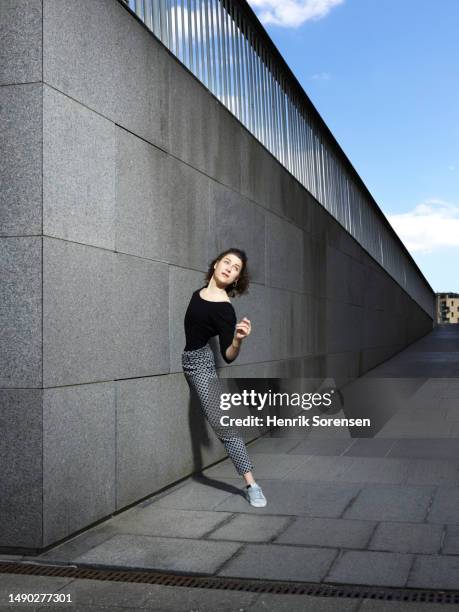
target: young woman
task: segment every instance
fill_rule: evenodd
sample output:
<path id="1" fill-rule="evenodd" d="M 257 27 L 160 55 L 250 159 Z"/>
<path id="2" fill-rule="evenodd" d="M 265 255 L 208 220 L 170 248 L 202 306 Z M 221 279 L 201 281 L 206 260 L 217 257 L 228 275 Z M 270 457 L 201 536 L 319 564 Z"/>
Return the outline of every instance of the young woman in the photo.
<path id="1" fill-rule="evenodd" d="M 249 458 L 244 441 L 236 432 L 229 430 L 225 431 L 219 424 L 219 419 L 222 414 L 216 401 L 212 397 L 210 380 L 218 378 L 213 353 L 208 343 L 209 338 L 218 335 L 221 354 L 226 363 L 231 363 L 238 356 L 242 342 L 251 333 L 251 321 L 245 317 L 238 323 L 229 296 L 241 295 L 247 290 L 249 283 L 246 252 L 236 248 L 226 250 L 213 260 L 206 275 L 206 284 L 193 293 L 186 312 L 184 321 L 186 340 L 186 345 L 182 355 L 182 365 L 185 376 L 192 390 L 197 394 L 205 416 L 216 434 L 223 444 L 237 471 L 244 479 L 246 483 L 245 496 L 251 505 L 257 507 L 265 507 L 267 502 L 261 488 L 255 481 L 252 474 L 253 466 Z"/>

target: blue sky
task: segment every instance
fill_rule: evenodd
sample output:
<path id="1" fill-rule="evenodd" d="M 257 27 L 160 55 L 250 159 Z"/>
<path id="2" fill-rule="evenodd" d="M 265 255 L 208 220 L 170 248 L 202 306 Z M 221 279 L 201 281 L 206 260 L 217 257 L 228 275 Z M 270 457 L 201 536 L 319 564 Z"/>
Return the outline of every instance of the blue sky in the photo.
<path id="1" fill-rule="evenodd" d="M 375 199 L 396 230 L 434 290 L 459 292 L 459 35 L 459 0 L 248 0 L 270 36 Z"/>

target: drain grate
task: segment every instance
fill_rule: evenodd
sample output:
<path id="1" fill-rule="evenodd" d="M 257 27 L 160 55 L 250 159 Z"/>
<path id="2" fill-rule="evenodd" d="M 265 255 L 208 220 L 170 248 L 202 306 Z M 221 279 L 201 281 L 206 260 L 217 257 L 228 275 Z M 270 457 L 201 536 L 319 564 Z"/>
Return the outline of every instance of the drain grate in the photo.
<path id="1" fill-rule="evenodd" d="M 331 584 L 236 578 L 178 574 L 153 571 L 127 570 L 111 567 L 44 564 L 29 562 L 0 562 L 0 573 L 4 573 L 85 579 L 154 584 L 177 587 L 188 587 L 273 594 L 301 594 L 319 597 L 370 599 L 374 600 L 446 604 L 459 604 L 459 591 L 406 588 L 375 587 L 360 585 L 339 585 Z"/>

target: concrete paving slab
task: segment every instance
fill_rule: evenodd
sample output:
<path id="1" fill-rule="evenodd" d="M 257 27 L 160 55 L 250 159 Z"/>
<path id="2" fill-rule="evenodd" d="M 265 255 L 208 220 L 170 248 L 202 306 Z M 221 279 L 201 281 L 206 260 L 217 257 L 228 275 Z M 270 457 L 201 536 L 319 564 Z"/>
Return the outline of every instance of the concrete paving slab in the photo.
<path id="1" fill-rule="evenodd" d="M 45 604 L 44 603 L 45 607 L 35 608 L 34 610 L 49 612 L 51 610 L 58 612 L 65 612 L 66 609 L 69 609 L 73 612 L 107 612 L 109 608 L 100 606 L 101 605 L 93 606 L 87 606 L 86 604 L 80 605 L 76 604 L 76 605 L 70 608 L 64 604 L 55 604 Z M 126 612 L 127 608 L 123 607 L 114 606 L 110 609 L 114 612 Z"/>
<path id="2" fill-rule="evenodd" d="M 217 574 L 224 576 L 254 577 L 277 580 L 292 580 L 320 582 L 337 555 L 337 549 L 308 548 L 293 546 L 265 544 L 248 544 L 221 569 Z"/>
<path id="3" fill-rule="evenodd" d="M 275 454 L 279 453 L 284 454 L 289 453 L 301 442 L 296 438 L 280 438 L 268 437 L 266 438 L 261 438 L 250 444 L 247 447 L 249 454 L 261 453 L 266 454 L 266 453 Z"/>
<path id="4" fill-rule="evenodd" d="M 165 511 L 163 507 L 159 507 L 149 499 L 146 506 L 144 502 L 115 516 L 38 556 L 33 555 L 23 557 L 48 561 L 53 560 L 61 561 L 70 560 L 107 540 L 114 535 L 123 533 L 185 537 L 200 537 L 228 518 L 232 514 L 223 512 L 193 511 L 170 509 Z M 215 483 L 211 481 L 212 485 L 205 485 L 217 493 L 228 486 L 230 491 L 239 491 L 239 489 L 225 482 L 216 482 L 222 489 L 214 487 Z M 182 488 L 183 484 L 178 487 L 174 487 L 173 492 L 177 492 Z M 191 481 L 199 488 L 200 482 Z M 189 495 L 187 490 L 184 495 Z"/>
<path id="5" fill-rule="evenodd" d="M 234 496 L 239 497 L 244 500 L 242 486 L 242 479 L 223 479 L 206 478 L 197 480 L 195 479 L 188 481 L 179 488 L 167 494 L 163 495 L 157 500 L 152 499 L 152 504 L 166 508 L 172 508 L 196 510 L 212 510 L 224 500 Z"/>
<path id="6" fill-rule="evenodd" d="M 305 427 L 301 426 L 293 426 L 289 427 L 280 427 L 271 431 L 271 438 L 286 439 L 294 439 L 298 442 L 304 439 L 307 434 L 311 435 L 311 432 L 305 431 Z"/>
<path id="7" fill-rule="evenodd" d="M 255 593 L 243 593 L 243 592 L 181 587 L 166 587 L 157 585 L 159 589 L 149 595 L 143 605 L 160 612 L 218 612 L 244 612 L 250 609 L 252 604 L 256 601 L 259 595 Z"/>
<path id="8" fill-rule="evenodd" d="M 344 452 L 344 456 L 374 457 L 385 457 L 395 443 L 395 440 L 388 438 L 375 438 L 367 439 L 363 438 L 355 440 L 353 444 Z"/>
<path id="9" fill-rule="evenodd" d="M 322 438 L 309 438 L 300 442 L 288 452 L 291 454 L 295 454 L 316 455 L 323 456 L 328 455 L 337 456 L 347 454 L 347 450 L 352 448 L 355 442 L 350 439 Z"/>
<path id="10" fill-rule="evenodd" d="M 408 587 L 414 587 L 440 589 L 459 589 L 459 556 L 418 555 L 415 559 L 407 584 Z"/>
<path id="11" fill-rule="evenodd" d="M 397 417 L 401 419 L 405 419 L 410 421 L 415 420 L 429 420 L 433 422 L 445 419 L 447 412 L 447 407 L 442 404 L 442 400 L 438 400 L 435 402 L 432 400 L 428 400 L 425 405 L 421 400 L 413 400 L 410 406 L 406 406 L 404 410 L 398 413 Z"/>
<path id="12" fill-rule="evenodd" d="M 306 595 L 298 595 L 284 594 L 280 595 L 262 594 L 256 602 L 249 608 L 250 612 L 343 612 L 357 612 L 360 603 L 358 599 L 352 600 L 348 600 L 336 598 L 318 597 L 313 597 Z"/>
<path id="13" fill-rule="evenodd" d="M 446 390 L 442 395 L 442 399 L 452 399 L 459 400 L 459 382 L 456 380 L 451 380 Z"/>
<path id="14" fill-rule="evenodd" d="M 267 499 L 267 506 L 263 508 L 257 508 L 249 506 L 249 513 L 260 514 L 266 513 L 284 515 L 298 515 L 324 517 L 339 517 L 351 501 L 360 491 L 360 485 L 318 482 L 310 483 L 269 480 L 260 480 L 259 483 L 262 487 Z M 233 512 L 247 512 L 247 503 L 241 496 L 233 496 L 222 501 L 219 505 L 214 507 L 215 510 Z"/>
<path id="15" fill-rule="evenodd" d="M 213 573 L 242 546 L 235 543 L 148 536 L 126 535 L 117 535 L 73 560 L 77 563 L 87 563 L 105 565 L 115 565 L 120 567 L 143 568 L 189 572 Z"/>
<path id="16" fill-rule="evenodd" d="M 387 483 L 400 484 L 406 481 L 409 467 L 407 460 L 398 459 L 373 457 L 366 457 L 364 461 L 359 457 L 354 457 L 354 463 L 348 467 L 341 477 L 341 482 L 374 483 Z"/>
<path id="17" fill-rule="evenodd" d="M 399 418 L 397 417 L 388 422 L 377 434 L 385 437 L 398 438 L 405 440 L 426 438 L 424 439 L 435 438 L 440 439 L 453 437 L 451 434 L 454 421 L 427 419 L 415 421 L 415 417 Z"/>
<path id="18" fill-rule="evenodd" d="M 459 462 L 455 461 L 439 460 L 433 460 L 414 459 L 412 460 L 407 460 L 408 464 L 408 471 L 405 483 L 415 485 L 456 485 L 459 481 Z"/>
<path id="19" fill-rule="evenodd" d="M 438 401 L 439 409 L 445 409 L 446 411 L 456 409 L 456 411 L 459 407 L 459 395 L 457 391 L 452 392 L 447 390 L 442 393 L 441 397 Z"/>
<path id="20" fill-rule="evenodd" d="M 349 518 L 382 521 L 394 521 L 421 522 L 425 520 L 431 497 L 434 491 L 434 487 L 420 487 L 412 485 L 406 485 L 402 487 L 395 485 L 366 485 L 361 491 L 350 507 L 343 513 L 343 518 Z"/>
<path id="21" fill-rule="evenodd" d="M 445 378 L 427 378 L 424 384 L 419 387 L 417 391 L 413 394 L 413 398 L 418 399 L 420 398 L 425 399 L 430 399 L 434 401 L 438 400 L 440 398 L 444 397 L 447 391 L 450 386 L 453 379 Z"/>
<path id="22" fill-rule="evenodd" d="M 347 428 L 342 427 L 330 428 L 324 428 L 318 427 L 309 432 L 309 440 L 328 440 L 332 439 L 345 441 L 346 440 L 351 443 L 353 439 L 349 432 Z"/>
<path id="23" fill-rule="evenodd" d="M 450 604 L 446 606 L 442 604 L 437 604 L 416 602 L 382 601 L 364 599 L 358 611 L 359 612 L 459 612 L 459 605 Z"/>
<path id="24" fill-rule="evenodd" d="M 431 525 L 423 523 L 391 522 L 381 522 L 377 527 L 367 549 L 405 553 L 419 553 L 430 554 L 439 553 L 440 549 L 443 531 L 443 527 L 439 525 Z"/>
<path id="25" fill-rule="evenodd" d="M 376 522 L 345 519 L 298 517 L 285 531 L 274 540 L 275 543 L 294 544 L 312 546 L 316 545 L 321 546 L 337 548 L 366 548 L 370 538 L 377 524 Z"/>
<path id="26" fill-rule="evenodd" d="M 308 457 L 308 461 L 304 464 L 291 471 L 288 476 L 289 480 L 296 480 L 300 481 L 305 480 L 324 481 L 334 482 L 337 480 L 341 481 L 346 471 L 355 466 L 358 460 L 352 457 L 339 456 L 320 456 L 316 455 Z"/>
<path id="27" fill-rule="evenodd" d="M 267 542 L 273 539 L 287 527 L 291 521 L 291 517 L 284 517 L 243 514 L 233 515 L 230 520 L 207 535 L 207 539 L 228 540 L 246 542 Z M 227 514 L 222 512 L 218 514 Z"/>
<path id="28" fill-rule="evenodd" d="M 155 535 L 169 537 L 200 538 L 226 520 L 231 517 L 231 513 L 207 511 L 203 510 L 186 510 L 170 508 L 166 511 L 163 507 L 152 505 L 146 508 L 141 508 L 136 512 L 119 518 L 112 523 L 117 529 L 117 533 Z"/>
<path id="29" fill-rule="evenodd" d="M 459 398 L 449 398 L 447 399 L 442 399 L 440 403 L 441 408 L 445 410 L 446 414 L 445 418 L 448 420 L 459 421 Z"/>
<path id="30" fill-rule="evenodd" d="M 444 554 L 459 555 L 459 525 L 446 525 L 445 532 L 445 536 L 441 552 Z"/>
<path id="31" fill-rule="evenodd" d="M 459 487 L 438 487 L 435 495 L 428 515 L 426 520 L 429 522 L 445 524 L 459 524 Z"/>
<path id="32" fill-rule="evenodd" d="M 284 478 L 297 468 L 301 468 L 309 462 L 309 457 L 305 457 L 300 455 L 274 454 L 266 453 L 256 453 L 251 457 L 254 467 L 254 474 L 256 479 L 263 478 Z M 224 477 L 229 477 L 235 475 L 235 467 L 229 459 L 203 471 L 204 476 L 215 478 Z"/>
<path id="33" fill-rule="evenodd" d="M 336 582 L 356 584 L 398 586 L 403 586 L 406 582 L 410 568 L 412 563 L 413 555 L 387 552 L 351 551 L 344 551 L 334 564 L 332 569 L 324 578 L 324 582 Z"/>
<path id="34" fill-rule="evenodd" d="M 445 459 L 459 460 L 459 445 L 457 440 L 433 439 L 398 439 L 390 451 L 387 457 L 433 459 L 447 460 Z"/>
<path id="35" fill-rule="evenodd" d="M 33 559 L 45 562 L 54 561 L 70 561 L 77 556 L 85 553 L 96 546 L 101 544 L 118 533 L 118 530 L 110 525 L 110 519 L 101 525 L 93 527 L 53 548 L 37 556 L 33 555 L 29 556 L 25 556 L 25 559 Z"/>

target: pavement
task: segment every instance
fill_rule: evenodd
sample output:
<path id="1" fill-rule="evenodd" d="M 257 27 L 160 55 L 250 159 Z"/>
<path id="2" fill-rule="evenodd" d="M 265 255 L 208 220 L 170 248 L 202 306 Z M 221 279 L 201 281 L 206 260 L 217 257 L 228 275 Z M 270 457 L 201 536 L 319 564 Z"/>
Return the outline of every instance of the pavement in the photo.
<path id="1" fill-rule="evenodd" d="M 252 508 L 242 496 L 243 483 L 228 458 L 91 528 L 38 556 L 0 555 L 4 559 L 108 565 L 123 568 L 143 568 L 208 574 L 216 576 L 446 590 L 459 587 L 459 324 L 439 327 L 358 380 L 379 387 L 385 380 L 394 398 L 402 389 L 404 399 L 378 425 L 373 437 L 351 437 L 348 428 L 321 429 L 283 428 L 247 445 L 255 467 L 254 474 L 269 501 L 266 508 Z M 19 605 L 4 607 L 8 593 L 43 590 L 74 593 L 75 610 L 169 610 L 173 611 L 282 610 L 409 612 L 416 610 L 459 610 L 459 605 L 383 602 L 368 599 L 343 599 L 297 595 L 278 595 L 193 588 L 0 574 L 0 609 L 20 609 Z"/>

